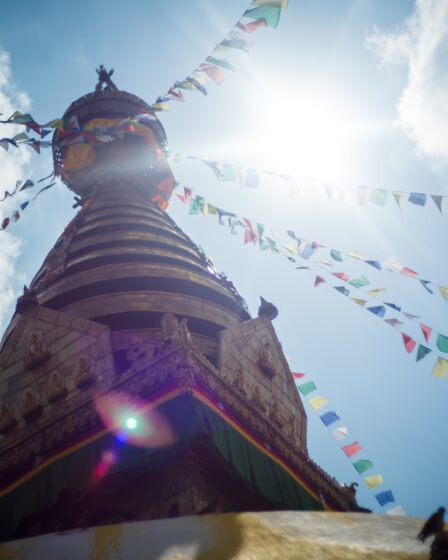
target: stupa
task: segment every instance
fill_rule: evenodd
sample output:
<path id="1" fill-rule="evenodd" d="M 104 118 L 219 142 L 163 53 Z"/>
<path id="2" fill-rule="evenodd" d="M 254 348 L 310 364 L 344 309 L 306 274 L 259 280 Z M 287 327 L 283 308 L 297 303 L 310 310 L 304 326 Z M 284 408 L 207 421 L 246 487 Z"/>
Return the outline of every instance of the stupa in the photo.
<path id="1" fill-rule="evenodd" d="M 52 248 L 30 285 L 17 302 L 16 311 L 0 345 L 0 537 L 1 541 L 100 525 L 210 513 L 286 510 L 357 511 L 354 489 L 341 486 L 312 461 L 307 452 L 307 418 L 272 322 L 276 308 L 265 303 L 253 319 L 244 301 L 228 278 L 218 274 L 206 257 L 165 212 L 176 182 L 166 159 L 166 134 L 150 105 L 134 95 L 117 89 L 105 69 L 100 67 L 98 88 L 71 104 L 58 125 L 53 140 L 55 172 L 74 193 L 79 211 Z"/>

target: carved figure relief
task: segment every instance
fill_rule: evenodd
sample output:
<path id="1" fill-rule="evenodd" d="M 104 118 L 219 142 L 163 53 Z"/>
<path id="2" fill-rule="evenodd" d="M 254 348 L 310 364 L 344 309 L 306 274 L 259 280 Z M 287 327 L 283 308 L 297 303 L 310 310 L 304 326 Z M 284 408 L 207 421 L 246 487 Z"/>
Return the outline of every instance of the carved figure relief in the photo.
<path id="1" fill-rule="evenodd" d="M 47 350 L 45 343 L 43 340 L 43 334 L 41 330 L 33 329 L 29 334 L 26 341 L 26 348 L 25 365 L 27 369 L 32 369 L 38 366 L 42 362 L 49 358 L 50 354 Z"/>
<path id="2" fill-rule="evenodd" d="M 25 392 L 22 397 L 19 401 L 19 408 L 21 412 L 22 417 L 28 420 L 34 418 L 39 415 L 42 410 L 42 406 L 39 394 L 37 390 L 33 388 L 28 388 Z"/>
<path id="3" fill-rule="evenodd" d="M 245 396 L 247 395 L 244 376 L 242 368 L 240 366 L 235 372 L 232 379 L 232 385 L 240 392 Z"/>
<path id="4" fill-rule="evenodd" d="M 87 354 L 82 354 L 79 359 L 76 367 L 75 380 L 75 385 L 81 389 L 85 389 L 90 386 L 95 382 L 94 370 L 95 362 L 91 356 Z"/>
<path id="5" fill-rule="evenodd" d="M 56 373 L 52 373 L 49 380 L 47 394 L 49 404 L 55 402 L 58 400 L 64 398 L 67 394 L 67 390 L 65 386 L 64 380 L 61 375 Z"/>
<path id="6" fill-rule="evenodd" d="M 280 414 L 280 408 L 277 400 L 278 399 L 272 398 L 270 406 L 269 417 L 272 422 L 280 429 L 283 430 L 284 426 L 284 422 Z"/>
<path id="7" fill-rule="evenodd" d="M 259 353 L 258 365 L 261 370 L 267 377 L 272 378 L 276 375 L 276 370 L 272 354 L 271 343 L 268 341 L 263 341 Z"/>
<path id="8" fill-rule="evenodd" d="M 287 422 L 289 434 L 288 435 L 290 439 L 294 441 L 295 440 L 296 432 L 296 419 L 294 415 L 292 414 L 288 414 Z"/>
<path id="9" fill-rule="evenodd" d="M 153 345 L 144 341 L 144 340 L 138 337 L 134 337 L 131 341 L 129 348 L 126 355 L 127 359 L 131 361 L 131 368 L 136 369 L 150 362 L 154 354 L 155 349 Z"/>
<path id="10" fill-rule="evenodd" d="M 16 426 L 17 422 L 11 410 L 11 406 L 5 405 L 7 404 L 2 404 L 0 410 L 0 434 L 3 434 L 14 428 Z"/>
<path id="11" fill-rule="evenodd" d="M 191 344 L 191 336 L 188 327 L 188 321 L 185 317 L 179 322 L 176 316 L 170 312 L 163 315 L 161 320 L 162 336 L 162 340 L 166 343 L 170 344 L 177 343 Z"/>
<path id="12" fill-rule="evenodd" d="M 256 384 L 252 385 L 251 399 L 253 403 L 253 404 L 263 412 L 266 412 L 267 408 L 267 407 L 262 397 L 260 387 Z"/>

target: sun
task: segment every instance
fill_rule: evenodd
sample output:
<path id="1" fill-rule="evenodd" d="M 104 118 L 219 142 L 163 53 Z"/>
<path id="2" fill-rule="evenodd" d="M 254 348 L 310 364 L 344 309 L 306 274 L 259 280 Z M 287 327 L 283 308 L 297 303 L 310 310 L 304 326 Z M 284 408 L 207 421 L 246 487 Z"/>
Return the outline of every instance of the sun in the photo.
<path id="1" fill-rule="evenodd" d="M 357 132 L 357 124 L 356 119 L 347 104 L 331 97 L 330 92 L 326 95 L 309 91 L 292 90 L 287 88 L 277 88 L 261 91 L 259 98 L 257 124 L 252 134 L 253 140 L 253 147 L 264 169 L 268 163 L 278 171 L 282 171 L 299 176 L 306 176 L 326 180 L 343 180 L 350 174 L 353 163 L 351 154 Z"/>

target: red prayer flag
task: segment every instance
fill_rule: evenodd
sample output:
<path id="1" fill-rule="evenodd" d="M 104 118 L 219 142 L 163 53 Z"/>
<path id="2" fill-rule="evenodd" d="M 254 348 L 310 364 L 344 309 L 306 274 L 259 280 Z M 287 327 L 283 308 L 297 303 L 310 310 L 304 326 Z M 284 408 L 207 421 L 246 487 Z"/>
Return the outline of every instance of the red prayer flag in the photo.
<path id="1" fill-rule="evenodd" d="M 208 77 L 214 81 L 219 85 L 224 81 L 224 74 L 221 68 L 217 66 L 207 63 L 203 63 L 199 66 L 199 70 L 207 74 Z"/>
<path id="2" fill-rule="evenodd" d="M 403 341 L 407 352 L 410 353 L 412 352 L 416 345 L 416 341 L 413 340 L 410 336 L 405 333 L 402 333 Z"/>
<path id="3" fill-rule="evenodd" d="M 424 323 L 420 323 L 420 326 L 425 338 L 426 342 L 429 342 L 432 332 L 432 328 L 423 324 Z"/>
<path id="4" fill-rule="evenodd" d="M 246 32 L 251 33 L 253 32 L 260 27 L 266 27 L 267 23 L 265 19 L 260 19 L 249 23 L 243 24 L 240 20 L 236 25 L 236 27 Z"/>
<path id="5" fill-rule="evenodd" d="M 306 374 L 296 372 L 292 372 L 292 375 L 294 379 L 302 379 L 305 375 Z"/>
<path id="6" fill-rule="evenodd" d="M 332 273 L 334 276 L 344 281 L 348 281 L 349 278 L 347 274 L 343 272 L 340 272 L 336 273 Z"/>
<path id="7" fill-rule="evenodd" d="M 317 275 L 315 279 L 314 287 L 318 287 L 321 284 L 325 282 L 325 279 L 322 277 L 318 275 Z"/>
<path id="8" fill-rule="evenodd" d="M 350 458 L 357 453 L 362 450 L 362 448 L 358 442 L 354 442 L 354 443 L 347 445 L 346 445 L 341 448 L 348 458 Z"/>
<path id="9" fill-rule="evenodd" d="M 414 278 L 419 275 L 418 274 L 418 273 L 407 267 L 403 267 L 400 272 L 402 274 L 406 276 Z"/>
<path id="10" fill-rule="evenodd" d="M 2 229 L 6 229 L 8 226 L 10 222 L 10 221 L 9 217 L 5 217 L 3 221 L 2 222 L 1 227 Z"/>

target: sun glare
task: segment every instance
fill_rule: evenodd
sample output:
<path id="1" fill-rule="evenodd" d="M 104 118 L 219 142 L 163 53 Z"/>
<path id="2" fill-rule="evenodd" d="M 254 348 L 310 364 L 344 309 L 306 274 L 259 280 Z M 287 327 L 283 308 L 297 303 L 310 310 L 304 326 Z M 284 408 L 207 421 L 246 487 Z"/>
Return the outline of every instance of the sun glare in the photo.
<path id="1" fill-rule="evenodd" d="M 347 107 L 328 96 L 304 92 L 297 96 L 280 89 L 268 91 L 260 96 L 261 106 L 258 114 L 263 116 L 258 122 L 254 136 L 253 147 L 262 161 L 264 169 L 268 165 L 275 166 L 276 170 L 314 178 L 333 180 L 344 180 L 349 175 L 353 163 L 350 156 L 356 130 L 356 119 Z"/>

